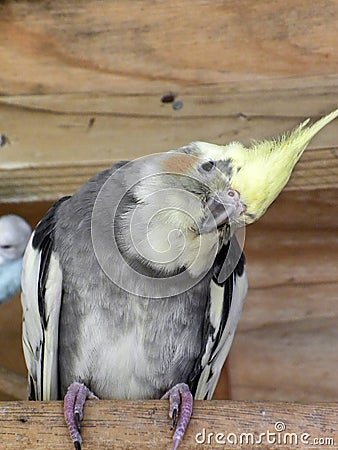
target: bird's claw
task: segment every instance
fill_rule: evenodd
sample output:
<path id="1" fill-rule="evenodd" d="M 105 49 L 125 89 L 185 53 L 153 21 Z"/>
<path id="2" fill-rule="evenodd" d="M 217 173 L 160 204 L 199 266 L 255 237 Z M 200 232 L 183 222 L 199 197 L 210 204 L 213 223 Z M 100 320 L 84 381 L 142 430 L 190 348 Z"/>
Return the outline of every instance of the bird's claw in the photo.
<path id="1" fill-rule="evenodd" d="M 177 424 L 178 414 L 178 409 L 175 408 L 172 413 L 172 425 L 171 429 L 174 429 Z"/>
<path id="2" fill-rule="evenodd" d="M 74 441 L 74 444 L 75 450 L 81 450 L 81 443 L 78 441 Z"/>
<path id="3" fill-rule="evenodd" d="M 80 431 L 82 417 L 80 416 L 79 412 L 75 412 L 75 423 L 79 431 Z"/>
<path id="4" fill-rule="evenodd" d="M 86 399 L 98 399 L 83 383 L 73 382 L 69 387 L 65 396 L 64 401 L 64 413 L 66 422 L 72 439 L 76 450 L 81 450 L 82 437 L 80 431 L 80 424 L 83 417 L 83 409 Z"/>
<path id="5" fill-rule="evenodd" d="M 193 409 L 193 397 L 187 384 L 183 383 L 179 383 L 169 390 L 162 398 L 165 399 L 169 399 L 169 416 L 172 420 L 172 428 L 175 429 L 173 439 L 174 442 L 172 450 L 176 450 L 181 442 L 185 433 L 191 417 Z"/>

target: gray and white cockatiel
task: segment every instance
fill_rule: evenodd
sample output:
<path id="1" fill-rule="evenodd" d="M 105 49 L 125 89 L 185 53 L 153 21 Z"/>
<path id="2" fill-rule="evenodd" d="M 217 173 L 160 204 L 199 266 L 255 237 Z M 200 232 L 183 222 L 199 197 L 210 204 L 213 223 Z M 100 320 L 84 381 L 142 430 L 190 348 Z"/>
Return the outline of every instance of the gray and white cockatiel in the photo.
<path id="1" fill-rule="evenodd" d="M 313 136 L 338 115 L 338 109 L 311 126 L 307 121 L 291 132 L 276 139 L 256 142 L 249 149 L 237 142 L 224 146 L 196 142 L 174 151 L 145 157 L 131 162 L 120 162 L 91 179 L 71 197 L 62 198 L 50 210 L 34 231 L 25 255 L 23 277 L 23 347 L 29 374 L 30 398 L 37 400 L 65 399 L 65 416 L 76 450 L 81 448 L 80 422 L 86 398 L 125 399 L 170 398 L 170 415 L 176 423 L 173 449 L 177 448 L 182 439 L 192 413 L 193 399 L 211 399 L 233 339 L 247 290 L 245 259 L 234 231 L 259 219 L 287 183 L 293 168 Z"/>

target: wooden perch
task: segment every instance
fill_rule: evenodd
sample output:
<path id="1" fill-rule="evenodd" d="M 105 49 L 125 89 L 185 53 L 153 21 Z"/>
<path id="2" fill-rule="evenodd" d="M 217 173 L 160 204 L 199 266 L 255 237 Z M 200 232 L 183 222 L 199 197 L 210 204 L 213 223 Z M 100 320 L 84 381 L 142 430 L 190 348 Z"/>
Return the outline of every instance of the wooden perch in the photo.
<path id="1" fill-rule="evenodd" d="M 182 445 L 179 449 L 222 448 L 239 449 L 255 447 L 264 449 L 323 448 L 337 448 L 338 438 L 337 432 L 338 414 L 338 404 L 319 403 L 315 404 L 268 403 L 212 401 L 197 401 L 195 407 L 193 417 Z M 82 450 L 127 449 L 170 449 L 172 436 L 168 414 L 168 405 L 166 401 L 89 401 L 85 408 L 85 417 L 81 428 L 84 441 Z M 8 450 L 13 449 L 42 450 L 53 449 L 72 450 L 73 446 L 68 435 L 63 416 L 62 402 L 0 402 L 1 425 L 0 430 L 0 448 Z"/>

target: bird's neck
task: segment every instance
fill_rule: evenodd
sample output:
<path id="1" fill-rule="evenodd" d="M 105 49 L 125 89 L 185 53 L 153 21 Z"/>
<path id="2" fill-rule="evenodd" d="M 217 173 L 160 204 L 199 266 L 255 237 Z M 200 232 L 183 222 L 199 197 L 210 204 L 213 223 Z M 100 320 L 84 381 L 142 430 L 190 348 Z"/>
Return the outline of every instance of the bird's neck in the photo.
<path id="1" fill-rule="evenodd" d="M 133 210 L 130 210 L 118 215 L 114 228 L 117 241 L 119 247 L 131 265 L 147 274 L 151 274 L 156 277 L 171 276 L 186 270 L 192 278 L 198 277 L 209 270 L 212 265 L 218 250 L 219 242 L 217 234 L 210 233 L 203 235 L 198 235 L 194 230 L 182 229 L 174 222 L 166 221 L 160 216 L 154 217 L 150 224 L 142 219 L 148 215 L 143 215 L 141 210 L 137 221 Z"/>

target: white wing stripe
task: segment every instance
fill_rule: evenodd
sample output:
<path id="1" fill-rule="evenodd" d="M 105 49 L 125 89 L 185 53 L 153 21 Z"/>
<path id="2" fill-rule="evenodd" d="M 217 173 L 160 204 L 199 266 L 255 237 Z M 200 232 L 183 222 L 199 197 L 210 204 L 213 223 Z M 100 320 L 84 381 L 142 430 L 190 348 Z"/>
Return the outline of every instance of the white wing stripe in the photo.
<path id="1" fill-rule="evenodd" d="M 21 296 L 24 320 L 23 321 L 23 349 L 28 371 L 34 381 L 34 388 L 37 393 L 37 386 L 41 386 L 38 382 L 39 371 L 35 360 L 40 359 L 41 345 L 43 337 L 43 333 L 40 322 L 40 316 L 38 306 L 38 291 L 37 293 L 40 261 L 40 253 L 32 248 L 33 233 L 27 246 L 23 260 L 22 283 L 22 296 Z"/>
<path id="2" fill-rule="evenodd" d="M 224 303 L 224 288 L 212 281 L 210 286 L 211 296 L 210 319 L 212 324 L 215 328 L 215 332 L 209 338 L 206 347 L 206 352 L 202 359 L 202 367 L 204 367 L 199 380 L 195 396 L 196 399 L 211 399 L 215 389 L 224 363 L 230 350 L 234 336 L 240 317 L 244 301 L 247 291 L 248 283 L 245 269 L 241 276 L 237 275 L 234 280 L 232 295 L 231 305 L 225 328 L 222 334 L 221 338 L 213 355 L 211 355 L 212 341 L 215 337 L 220 326 L 222 315 L 222 309 L 219 308 L 220 302 Z M 211 370 L 213 375 L 209 378 Z"/>
<path id="3" fill-rule="evenodd" d="M 58 258 L 56 256 L 53 252 L 50 259 L 48 276 L 46 284 L 46 292 L 45 297 L 47 326 L 45 332 L 45 342 L 43 368 L 43 399 L 56 399 L 58 395 L 58 341 L 59 321 L 62 292 L 62 274 Z"/>
<path id="4" fill-rule="evenodd" d="M 56 253 L 52 253 L 50 259 L 45 287 L 44 308 L 45 306 L 46 327 L 44 327 L 43 320 L 40 315 L 38 300 L 38 289 L 41 261 L 41 252 L 32 246 L 33 234 L 25 251 L 23 264 L 22 283 L 22 304 L 24 317 L 23 326 L 23 347 L 25 359 L 29 374 L 33 383 L 37 400 L 46 400 L 57 399 L 58 393 L 58 359 L 57 355 L 58 347 L 58 333 L 62 291 L 62 273 Z"/>

